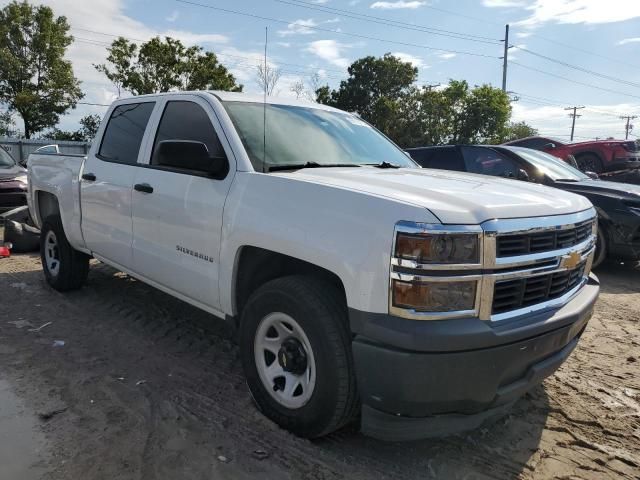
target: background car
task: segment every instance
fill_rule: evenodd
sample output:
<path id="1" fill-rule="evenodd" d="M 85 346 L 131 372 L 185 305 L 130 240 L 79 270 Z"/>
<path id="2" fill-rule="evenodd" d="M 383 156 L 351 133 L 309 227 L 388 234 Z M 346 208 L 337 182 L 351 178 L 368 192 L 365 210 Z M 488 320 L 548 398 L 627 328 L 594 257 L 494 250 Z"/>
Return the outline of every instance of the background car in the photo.
<path id="1" fill-rule="evenodd" d="M 540 183 L 585 196 L 592 202 L 599 214 L 599 228 L 594 265 L 598 265 L 606 258 L 640 260 L 640 186 L 593 179 L 562 161 L 551 155 L 528 148 L 505 146 L 443 146 L 407 149 L 407 151 L 422 167 L 449 170 L 504 177 Z"/>
<path id="2" fill-rule="evenodd" d="M 503 145 L 524 147 L 546 152 L 566 161 L 570 155 L 574 156 L 580 170 L 598 173 L 623 169 L 640 165 L 640 153 L 636 141 L 614 140 L 602 140 L 571 143 L 552 137 L 535 136 L 504 143 Z"/>
<path id="3" fill-rule="evenodd" d="M 27 205 L 27 170 L 23 167 L 19 165 L 7 151 L 0 147 L 0 213 L 10 210 L 23 205 Z"/>

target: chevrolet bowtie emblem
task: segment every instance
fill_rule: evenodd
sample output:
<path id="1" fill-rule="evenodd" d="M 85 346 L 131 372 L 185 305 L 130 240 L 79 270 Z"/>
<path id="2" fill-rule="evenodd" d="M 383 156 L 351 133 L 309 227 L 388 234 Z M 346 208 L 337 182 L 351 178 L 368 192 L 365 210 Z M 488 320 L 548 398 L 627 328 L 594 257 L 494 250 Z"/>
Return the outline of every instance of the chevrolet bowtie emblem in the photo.
<path id="1" fill-rule="evenodd" d="M 567 255 L 565 255 L 561 258 L 560 267 L 567 269 L 572 269 L 576 267 L 580 263 L 581 259 L 581 254 L 575 251 Z"/>

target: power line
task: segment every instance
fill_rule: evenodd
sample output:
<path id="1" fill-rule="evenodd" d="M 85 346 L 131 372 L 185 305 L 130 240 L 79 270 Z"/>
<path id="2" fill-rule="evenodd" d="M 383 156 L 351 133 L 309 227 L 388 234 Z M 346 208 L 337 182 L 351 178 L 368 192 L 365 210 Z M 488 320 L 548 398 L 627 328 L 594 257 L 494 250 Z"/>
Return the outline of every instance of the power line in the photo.
<path id="1" fill-rule="evenodd" d="M 410 30 L 464 40 L 492 44 L 499 44 L 502 40 L 487 37 L 446 30 L 393 20 L 367 14 L 363 14 L 349 10 L 309 3 L 301 0 L 273 0 L 277 2 L 302 8 L 319 11 L 340 16 L 373 23 L 396 27 L 401 29 Z"/>
<path id="2" fill-rule="evenodd" d="M 529 54 L 563 66 L 569 68 L 601 78 L 637 88 L 640 88 L 640 83 L 633 82 L 608 75 L 578 66 L 570 64 L 564 61 L 560 60 L 538 53 L 523 47 L 517 47 L 518 50 Z"/>
<path id="3" fill-rule="evenodd" d="M 375 37 L 353 33 L 340 30 L 335 30 L 327 29 L 315 26 L 310 26 L 302 25 L 306 29 L 313 30 L 340 35 L 398 45 L 425 49 L 435 51 L 495 59 L 499 57 L 475 52 L 456 50 L 451 50 L 410 43 Z M 255 18 L 272 22 L 290 25 L 296 23 L 291 21 L 262 16 L 250 13 L 233 10 L 185 0 L 176 0 L 177 2 L 189 5 L 201 7 L 232 14 Z"/>
<path id="4" fill-rule="evenodd" d="M 581 48 L 577 47 L 543 36 L 529 32 L 531 36 L 541 39 L 550 43 L 553 43 L 564 47 L 570 49 L 584 53 L 592 56 L 597 57 L 608 60 L 612 62 L 628 66 L 635 68 L 640 69 L 640 66 L 636 65 L 617 59 L 616 59 L 600 54 Z"/>
<path id="5" fill-rule="evenodd" d="M 516 62 L 512 60 L 510 63 L 517 66 L 540 73 L 557 78 L 570 82 L 581 85 L 600 90 L 607 92 L 630 97 L 640 99 L 640 96 L 626 93 L 587 83 L 575 80 L 548 72 Z"/>

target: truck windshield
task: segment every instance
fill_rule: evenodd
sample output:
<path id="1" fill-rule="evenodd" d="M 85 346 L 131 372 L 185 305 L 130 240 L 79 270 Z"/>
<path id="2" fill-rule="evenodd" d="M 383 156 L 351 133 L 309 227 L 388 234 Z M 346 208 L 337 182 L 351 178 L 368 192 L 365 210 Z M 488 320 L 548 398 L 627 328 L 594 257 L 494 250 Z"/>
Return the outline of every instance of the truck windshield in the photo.
<path id="1" fill-rule="evenodd" d="M 383 164 L 411 168 L 419 168 L 405 153 L 368 124 L 352 114 L 324 110 L 319 108 L 269 104 L 265 107 L 262 103 L 232 102 L 223 102 L 233 122 L 256 171 L 282 170 L 286 165 L 299 166 L 356 166 L 370 164 L 378 165 Z M 266 131 L 263 127 L 266 112 Z"/>
<path id="2" fill-rule="evenodd" d="M 7 153 L 1 146 L 0 148 L 0 168 L 9 168 L 14 166 L 15 162 L 9 153 Z"/>
<path id="3" fill-rule="evenodd" d="M 550 178 L 555 181 L 579 181 L 589 179 L 589 177 L 560 159 L 549 154 L 528 148 L 514 147 L 511 150 L 518 155 L 540 170 Z"/>

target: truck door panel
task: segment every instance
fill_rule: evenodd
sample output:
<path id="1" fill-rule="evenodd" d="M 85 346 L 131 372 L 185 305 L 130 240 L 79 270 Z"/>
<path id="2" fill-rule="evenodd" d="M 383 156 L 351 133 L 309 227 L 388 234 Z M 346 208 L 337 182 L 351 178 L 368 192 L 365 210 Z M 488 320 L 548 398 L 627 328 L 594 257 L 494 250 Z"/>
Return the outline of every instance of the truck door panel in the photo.
<path id="1" fill-rule="evenodd" d="M 131 265 L 132 253 L 132 239 L 131 200 L 133 180 L 136 172 L 139 152 L 150 116 L 156 102 L 137 102 L 118 105 L 112 112 L 103 135 L 101 144 L 91 151 L 86 160 L 81 180 L 82 231 L 86 246 L 94 253 L 119 264 L 126 266 Z"/>
<path id="2" fill-rule="evenodd" d="M 158 144 L 163 141 L 187 141 L 204 143 L 210 156 L 227 156 L 216 130 L 220 128 L 210 106 L 201 98 L 181 95 L 169 99 L 161 106 L 163 110 L 154 139 L 150 139 L 147 153 L 150 163 L 137 171 L 134 182 L 138 186 L 145 185 L 153 189 L 151 194 L 147 188 L 133 190 L 133 263 L 135 271 L 150 279 L 200 302 L 215 308 L 219 306 L 218 274 L 223 208 L 235 169 L 233 162 L 225 178 L 215 179 L 201 171 L 159 165 Z"/>

